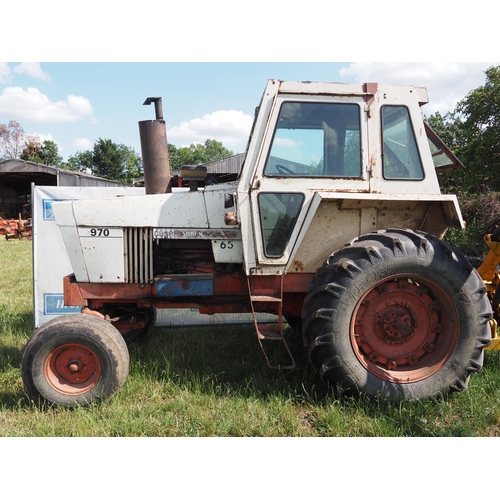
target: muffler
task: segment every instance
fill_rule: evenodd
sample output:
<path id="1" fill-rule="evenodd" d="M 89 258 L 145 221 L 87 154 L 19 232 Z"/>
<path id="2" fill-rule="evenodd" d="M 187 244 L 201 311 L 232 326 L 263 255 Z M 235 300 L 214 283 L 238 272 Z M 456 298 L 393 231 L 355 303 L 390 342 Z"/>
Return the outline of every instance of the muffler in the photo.
<path id="1" fill-rule="evenodd" d="M 139 122 L 139 128 L 144 175 L 146 194 L 157 194 L 170 193 L 171 189 L 170 182 L 171 178 L 166 130 L 166 125 L 163 118 L 162 103 L 162 97 L 148 97 L 143 104 L 146 105 L 155 104 L 156 120 L 147 120 Z"/>

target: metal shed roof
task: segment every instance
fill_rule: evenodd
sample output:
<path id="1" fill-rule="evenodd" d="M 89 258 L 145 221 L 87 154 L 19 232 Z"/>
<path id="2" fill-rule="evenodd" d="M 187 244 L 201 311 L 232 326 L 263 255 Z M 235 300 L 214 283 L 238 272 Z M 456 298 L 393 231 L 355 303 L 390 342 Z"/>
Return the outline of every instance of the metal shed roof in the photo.
<path id="1" fill-rule="evenodd" d="M 234 155 L 228 158 L 211 162 L 205 163 L 207 170 L 207 174 L 217 174 L 222 173 L 224 174 L 229 173 L 233 173 L 237 174 L 240 172 L 245 156 L 244 152 L 240 154 Z"/>
<path id="2" fill-rule="evenodd" d="M 101 178 L 86 174 L 44 165 L 28 161 L 16 159 L 11 159 L 0 163 L 0 187 L 15 189 L 18 196 L 29 194 L 31 193 L 31 184 L 50 186 L 112 186 L 116 185 L 123 186 L 124 183 Z"/>

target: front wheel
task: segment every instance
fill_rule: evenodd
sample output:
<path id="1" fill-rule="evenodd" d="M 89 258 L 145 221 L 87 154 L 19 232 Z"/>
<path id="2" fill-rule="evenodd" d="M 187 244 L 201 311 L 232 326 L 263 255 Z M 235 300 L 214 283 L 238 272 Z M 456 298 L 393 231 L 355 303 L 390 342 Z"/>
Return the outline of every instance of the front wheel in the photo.
<path id="1" fill-rule="evenodd" d="M 72 314 L 55 318 L 37 329 L 29 340 L 23 352 L 21 369 L 23 381 L 27 392 L 34 401 L 41 400 L 67 407 L 84 406 L 92 402 L 107 399 L 121 388 L 125 382 L 129 369 L 129 355 L 126 344 L 120 333 L 106 321 L 97 317 L 83 314 Z"/>
<path id="2" fill-rule="evenodd" d="M 311 363 L 323 381 L 335 387 L 338 393 L 361 393 L 374 397 L 411 400 L 442 396 L 453 391 L 461 391 L 466 388 L 470 374 L 481 369 L 483 362 L 483 350 L 491 341 L 489 322 L 492 315 L 484 284 L 474 268 L 456 250 L 429 234 L 404 230 L 384 230 L 357 238 L 330 257 L 314 278 L 303 308 L 303 337 Z"/>

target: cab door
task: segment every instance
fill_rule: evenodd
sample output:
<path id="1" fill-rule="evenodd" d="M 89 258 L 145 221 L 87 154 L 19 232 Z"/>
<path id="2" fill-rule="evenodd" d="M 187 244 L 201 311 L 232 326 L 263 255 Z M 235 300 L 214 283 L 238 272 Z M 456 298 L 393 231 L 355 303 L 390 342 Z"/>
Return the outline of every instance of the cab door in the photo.
<path id="1" fill-rule="evenodd" d="M 362 145 L 367 141 L 367 119 L 363 97 L 358 97 L 286 95 L 278 97 L 270 122 L 269 132 L 264 138 L 258 165 L 252 182 L 250 194 L 256 257 L 260 266 L 286 266 L 292 254 L 313 196 L 318 190 L 361 192 L 369 192 L 368 149 Z"/>

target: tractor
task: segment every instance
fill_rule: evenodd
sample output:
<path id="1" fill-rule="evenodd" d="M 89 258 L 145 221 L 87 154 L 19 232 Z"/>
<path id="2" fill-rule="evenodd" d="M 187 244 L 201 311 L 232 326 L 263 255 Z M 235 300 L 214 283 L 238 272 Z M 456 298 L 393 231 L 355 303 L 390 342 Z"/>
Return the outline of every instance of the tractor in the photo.
<path id="1" fill-rule="evenodd" d="M 145 177 L 145 195 L 57 202 L 52 207 L 74 272 L 64 278 L 64 304 L 81 308 L 81 313 L 59 316 L 36 329 L 26 346 L 22 360 L 22 378 L 31 398 L 69 407 L 109 398 L 125 384 L 129 368 L 128 343 L 144 339 L 155 323 L 158 308 L 191 308 L 203 313 L 252 313 L 257 339 L 269 368 L 294 369 L 297 364 L 287 343 L 285 322 L 299 329 L 313 372 L 338 395 L 361 395 L 393 401 L 435 398 L 466 389 L 471 374 L 481 369 L 485 350 L 496 336 L 490 288 L 466 257 L 442 240 L 449 227 L 465 227 L 456 196 L 440 194 L 437 171 L 464 167 L 422 118 L 421 107 L 429 101 L 426 88 L 372 83 L 357 84 L 269 80 L 256 111 L 241 170 L 234 179 L 221 181 L 207 174 L 206 165 L 182 166 L 176 187 L 170 171 L 166 128 L 160 96 L 147 98 L 144 104 L 155 104 L 155 119 L 138 122 Z M 277 363 L 268 355 L 270 342 L 279 342 L 287 358 Z M 261 312 L 274 315 L 275 322 L 263 321 Z"/>

